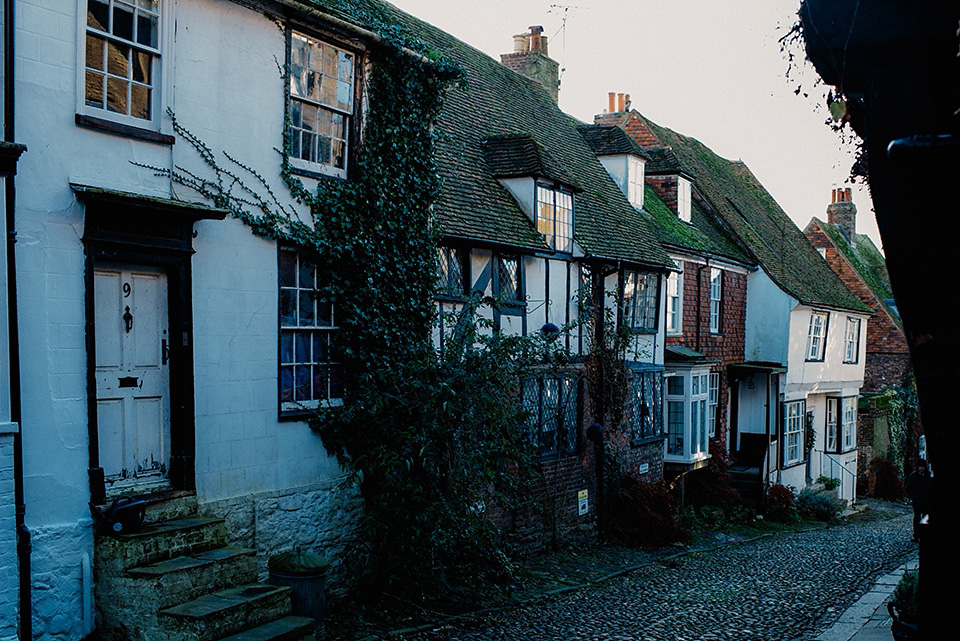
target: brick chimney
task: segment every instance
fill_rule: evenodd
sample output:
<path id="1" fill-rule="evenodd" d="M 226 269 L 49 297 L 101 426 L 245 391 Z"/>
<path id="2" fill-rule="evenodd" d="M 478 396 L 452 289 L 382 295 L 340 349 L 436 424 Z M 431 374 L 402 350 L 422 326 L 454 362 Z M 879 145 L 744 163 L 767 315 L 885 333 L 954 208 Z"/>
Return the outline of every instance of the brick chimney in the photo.
<path id="1" fill-rule="evenodd" d="M 851 188 L 832 189 L 832 202 L 827 208 L 827 223 L 838 225 L 852 246 L 855 246 L 856 240 L 856 207 L 852 201 Z"/>
<path id="2" fill-rule="evenodd" d="M 501 63 L 515 71 L 541 83 L 546 89 L 555 102 L 558 101 L 559 85 L 559 63 L 548 57 L 547 37 L 543 35 L 543 27 L 538 25 L 529 27 L 529 33 L 514 35 L 514 49 L 513 53 L 501 54 Z"/>

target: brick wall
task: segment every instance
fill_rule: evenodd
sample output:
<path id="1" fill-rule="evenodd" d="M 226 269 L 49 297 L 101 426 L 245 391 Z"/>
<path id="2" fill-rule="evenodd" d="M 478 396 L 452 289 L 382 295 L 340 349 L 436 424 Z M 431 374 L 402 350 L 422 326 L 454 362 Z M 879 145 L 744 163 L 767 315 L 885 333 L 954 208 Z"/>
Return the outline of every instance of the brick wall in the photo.
<path id="1" fill-rule="evenodd" d="M 890 387 L 902 385 L 904 378 L 913 368 L 908 354 L 896 354 L 874 353 L 868 352 L 866 356 L 864 385 L 861 389 L 862 394 L 877 394 Z"/>
<path id="2" fill-rule="evenodd" d="M 647 184 L 650 185 L 660 198 L 673 212 L 677 212 L 677 203 L 678 181 L 676 175 L 646 175 L 645 179 Z"/>
<path id="3" fill-rule="evenodd" d="M 645 122 L 636 114 L 631 112 L 626 118 L 626 122 L 623 122 L 625 114 L 621 112 L 597 114 L 594 121 L 597 125 L 612 126 L 619 125 L 635 140 L 645 149 L 657 148 L 664 146 L 662 142 L 647 126 Z"/>
<path id="4" fill-rule="evenodd" d="M 0 575 L 0 614 L 0 639 L 15 639 L 17 632 L 17 606 L 19 593 L 18 572 L 18 562 L 16 550 L 15 508 L 13 470 L 13 434 L 0 433 L 0 568 L 4 568 Z"/>
<path id="5" fill-rule="evenodd" d="M 716 334 L 710 332 L 710 267 L 689 262 L 681 262 L 680 267 L 684 270 L 682 299 L 683 315 L 681 335 L 667 336 L 666 346 L 680 346 L 695 350 L 710 358 L 719 360 L 720 364 L 711 368 L 711 372 L 720 373 L 718 404 L 717 408 L 718 420 L 716 438 L 725 445 L 727 422 L 727 407 L 729 402 L 727 365 L 744 361 L 747 284 L 747 275 L 723 270 L 723 282 L 720 333 Z"/>

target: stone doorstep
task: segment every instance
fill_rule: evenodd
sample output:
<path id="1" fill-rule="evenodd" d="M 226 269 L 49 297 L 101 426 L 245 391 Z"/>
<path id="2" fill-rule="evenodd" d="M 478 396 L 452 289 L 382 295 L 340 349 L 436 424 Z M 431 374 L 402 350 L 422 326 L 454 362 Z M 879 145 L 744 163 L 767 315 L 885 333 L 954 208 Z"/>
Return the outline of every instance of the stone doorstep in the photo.
<path id="1" fill-rule="evenodd" d="M 224 519 L 197 517 L 190 517 L 154 524 L 148 524 L 139 532 L 112 537 L 104 535 L 98 536 L 96 547 L 96 565 L 99 572 L 116 572 L 153 563 L 181 555 L 188 555 L 201 551 L 225 546 L 227 542 L 227 534 Z"/>
<path id="2" fill-rule="evenodd" d="M 135 590 L 154 603 L 156 609 L 168 608 L 199 597 L 213 590 L 220 590 L 240 584 L 255 582 L 257 576 L 255 550 L 244 548 L 231 548 L 225 547 L 189 556 L 181 556 L 129 570 L 126 579 L 118 581 L 118 588 Z"/>
<path id="3" fill-rule="evenodd" d="M 248 630 L 242 631 L 220 640 L 221 641 L 314 641 L 316 637 L 315 632 L 315 621 L 311 618 L 288 616 L 259 626 Z"/>
<path id="4" fill-rule="evenodd" d="M 253 626 L 257 626 L 289 614 L 291 607 L 291 588 L 262 584 L 249 584 L 202 596 L 194 600 L 160 611 L 159 627 L 167 632 L 169 640 L 211 641 Z"/>

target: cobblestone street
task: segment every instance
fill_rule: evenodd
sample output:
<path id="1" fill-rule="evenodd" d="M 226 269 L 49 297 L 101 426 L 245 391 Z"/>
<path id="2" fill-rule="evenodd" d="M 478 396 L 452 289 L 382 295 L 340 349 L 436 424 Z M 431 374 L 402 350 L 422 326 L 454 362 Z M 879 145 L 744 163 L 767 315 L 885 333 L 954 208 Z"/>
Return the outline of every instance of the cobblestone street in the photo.
<path id="1" fill-rule="evenodd" d="M 906 507 L 881 504 L 837 526 L 805 532 L 778 535 L 658 562 L 593 586 L 518 608 L 463 621 L 403 638 L 419 641 L 554 639 L 638 641 L 749 640 L 784 641 L 813 639 L 819 631 L 833 623 L 871 584 L 876 577 L 898 566 L 917 547 L 911 541 L 911 515 Z"/>

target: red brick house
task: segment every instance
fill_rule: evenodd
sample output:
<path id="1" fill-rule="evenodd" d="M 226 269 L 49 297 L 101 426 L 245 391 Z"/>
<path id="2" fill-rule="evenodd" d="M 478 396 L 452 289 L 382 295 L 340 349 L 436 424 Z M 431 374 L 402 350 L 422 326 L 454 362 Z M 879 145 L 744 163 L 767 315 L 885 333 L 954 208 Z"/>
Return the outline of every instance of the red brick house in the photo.
<path id="1" fill-rule="evenodd" d="M 852 200 L 850 188 L 832 190 L 832 201 L 827 208 L 827 222 L 813 217 L 804 230 L 807 237 L 852 292 L 875 312 L 868 325 L 866 349 L 865 375 L 862 393 L 866 395 L 877 394 L 891 386 L 900 385 L 911 368 L 908 347 L 902 323 L 896 308 L 884 257 L 867 235 L 856 233 L 856 207 Z"/>

